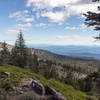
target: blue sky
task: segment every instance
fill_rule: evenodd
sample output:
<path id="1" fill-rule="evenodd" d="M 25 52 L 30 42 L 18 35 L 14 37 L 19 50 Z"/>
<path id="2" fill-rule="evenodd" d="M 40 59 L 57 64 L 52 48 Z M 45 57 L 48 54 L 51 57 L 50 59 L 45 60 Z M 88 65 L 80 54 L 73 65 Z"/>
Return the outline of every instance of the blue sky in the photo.
<path id="1" fill-rule="evenodd" d="M 84 24 L 84 16 L 82 16 L 82 13 L 86 13 L 88 11 L 97 11 L 97 8 L 98 4 L 94 3 L 93 3 L 89 0 L 0 0 L 0 40 L 2 41 L 6 40 L 9 44 L 14 44 L 15 39 L 16 40 L 19 30 L 22 30 L 24 34 L 24 38 L 25 38 L 27 44 L 44 44 L 63 45 L 96 45 L 99 43 L 94 42 L 93 37 L 94 36 L 98 35 L 98 32 L 93 31 L 93 29 L 91 28 L 87 28 Z"/>

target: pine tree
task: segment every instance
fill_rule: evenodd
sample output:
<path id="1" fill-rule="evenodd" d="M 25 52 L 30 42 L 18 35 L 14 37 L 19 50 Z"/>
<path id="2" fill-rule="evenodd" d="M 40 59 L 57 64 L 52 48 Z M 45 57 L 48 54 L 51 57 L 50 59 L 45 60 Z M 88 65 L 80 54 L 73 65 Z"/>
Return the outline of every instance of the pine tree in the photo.
<path id="1" fill-rule="evenodd" d="M 97 12 L 92 12 L 90 11 L 85 14 L 83 15 L 86 17 L 85 22 L 85 24 L 89 27 L 93 26 L 94 28 L 94 30 L 100 30 L 100 12 L 95 13 Z M 97 2 L 98 1 L 99 3 L 100 0 L 93 0 L 93 2 Z M 97 9 L 100 11 L 100 5 Z"/>
<path id="2" fill-rule="evenodd" d="M 27 63 L 27 54 L 28 56 L 27 52 L 27 48 L 25 44 L 24 37 L 23 39 L 23 34 L 21 31 L 18 35 L 18 39 L 16 40 L 14 48 L 12 50 L 12 61 L 13 65 L 14 65 L 24 68 L 24 67 Z"/>
<path id="3" fill-rule="evenodd" d="M 8 65 L 10 61 L 10 53 L 7 47 L 7 45 L 5 41 L 3 44 L 2 42 L 2 49 L 0 53 L 0 63 L 3 65 Z"/>

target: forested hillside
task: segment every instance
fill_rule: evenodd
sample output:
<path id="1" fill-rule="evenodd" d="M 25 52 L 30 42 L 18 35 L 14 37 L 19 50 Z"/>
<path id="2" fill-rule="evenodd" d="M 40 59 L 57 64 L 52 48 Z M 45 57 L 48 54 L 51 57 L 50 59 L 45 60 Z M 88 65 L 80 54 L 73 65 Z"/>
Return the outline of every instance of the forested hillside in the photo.
<path id="1" fill-rule="evenodd" d="M 52 88 L 56 90 L 49 89 L 49 91 L 53 91 L 53 94 L 55 90 L 59 92 L 68 100 L 72 100 L 72 98 L 75 100 L 88 100 L 92 98 L 92 96 L 96 96 L 93 100 L 96 100 L 96 97 L 99 98 L 100 96 L 99 94 L 100 92 L 99 84 L 100 80 L 99 81 L 100 73 L 99 67 L 100 65 L 99 61 L 93 60 L 79 59 L 65 56 L 65 58 L 67 57 L 67 59 L 63 61 L 62 59 L 64 56 L 54 54 L 50 52 L 46 51 L 33 49 L 27 48 L 27 46 L 25 44 L 25 40 L 24 40 L 22 32 L 19 33 L 18 38 L 15 43 L 15 47 L 14 45 L 10 51 L 7 43 L 2 43 L 0 54 L 0 65 L 1 83 L 0 88 L 1 92 L 0 93 L 3 95 L 8 95 L 11 91 L 11 95 L 14 92 L 12 88 L 18 86 L 22 79 L 23 80 L 25 78 L 32 78 L 35 74 L 35 78 L 38 77 L 38 79 L 44 85 L 52 87 Z M 41 80 L 42 75 L 43 77 L 44 75 L 45 79 Z M 18 66 L 16 67 L 9 67 L 11 66 Z M 73 87 L 71 87 L 67 85 L 71 85 Z M 47 79 L 49 81 L 46 83 Z M 56 87 L 56 83 L 57 85 L 59 87 Z M 15 93 L 14 95 L 16 96 L 17 94 Z M 61 97 L 64 98 L 61 95 L 59 98 Z M 82 92 L 86 92 L 87 93 L 82 93 Z M 41 90 L 37 90 L 38 92 Z M 18 71 L 19 75 L 17 73 Z M 11 98 L 11 97 L 12 96 L 8 97 Z M 29 70 L 27 71 L 24 70 Z M 40 76 L 39 78 L 38 75 Z M 78 91 L 83 91 L 81 92 Z M 25 71 L 25 75 L 24 73 Z"/>
<path id="2" fill-rule="evenodd" d="M 86 100 L 90 99 L 97 100 L 97 98 L 90 96 L 89 96 L 84 93 L 74 89 L 72 86 L 62 83 L 54 79 L 52 79 L 48 80 L 41 76 L 41 75 L 33 73 L 34 72 L 27 71 L 18 67 L 12 66 L 4 67 L 6 66 L 0 66 L 0 100 L 6 100 L 6 98 L 11 98 L 12 97 L 15 99 L 9 99 L 12 100 L 16 100 L 17 97 L 18 99 L 19 100 L 43 100 L 39 98 L 43 96 L 42 95 L 40 92 L 40 94 L 33 92 L 35 91 L 34 88 L 30 89 L 29 90 L 29 86 L 30 78 L 35 81 L 38 80 L 38 83 L 36 84 L 42 83 L 46 90 L 44 91 L 47 91 L 47 87 L 55 89 L 56 91 L 61 93 L 63 95 L 62 98 L 64 95 L 66 99 L 60 99 L 63 100 L 73 100 L 71 99 L 78 100 Z M 53 95 L 55 94 L 49 94 L 50 92 L 46 94 L 45 93 L 44 98 L 45 98 L 49 97 L 48 98 L 47 100 L 58 100 L 59 98 L 57 99 L 57 97 L 54 99 L 53 99 Z M 39 88 L 37 88 L 35 87 L 38 92 L 40 91 Z M 6 94 L 8 94 L 8 96 L 6 97 Z M 24 82 L 23 84 L 23 80 L 24 78 Z M 61 96 L 60 94 L 59 97 L 61 97 Z M 7 73 L 8 71 L 9 75 Z M 30 91 L 32 92 L 29 92 Z"/>

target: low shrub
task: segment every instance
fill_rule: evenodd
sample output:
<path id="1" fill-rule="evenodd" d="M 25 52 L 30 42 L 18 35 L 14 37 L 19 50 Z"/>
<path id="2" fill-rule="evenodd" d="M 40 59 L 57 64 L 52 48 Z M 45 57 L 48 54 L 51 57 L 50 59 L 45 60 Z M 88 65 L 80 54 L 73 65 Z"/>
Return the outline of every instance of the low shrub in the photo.
<path id="1" fill-rule="evenodd" d="M 18 100 L 40 100 L 38 96 L 32 93 L 30 94 L 26 94 L 19 98 L 21 99 Z"/>

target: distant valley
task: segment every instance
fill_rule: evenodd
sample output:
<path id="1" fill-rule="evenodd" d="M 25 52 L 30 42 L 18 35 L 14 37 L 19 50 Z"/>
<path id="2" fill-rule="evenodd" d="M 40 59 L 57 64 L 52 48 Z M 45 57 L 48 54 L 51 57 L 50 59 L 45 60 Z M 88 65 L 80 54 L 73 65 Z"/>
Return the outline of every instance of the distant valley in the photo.
<path id="1" fill-rule="evenodd" d="M 64 46 L 50 45 L 29 45 L 29 47 L 39 49 L 47 50 L 53 52 L 57 54 L 69 56 L 82 57 L 87 57 L 95 59 L 99 59 L 100 61 L 100 47 L 98 46 L 70 46 L 72 45 L 68 46 Z"/>

